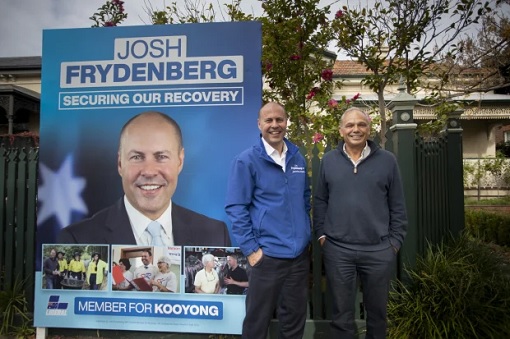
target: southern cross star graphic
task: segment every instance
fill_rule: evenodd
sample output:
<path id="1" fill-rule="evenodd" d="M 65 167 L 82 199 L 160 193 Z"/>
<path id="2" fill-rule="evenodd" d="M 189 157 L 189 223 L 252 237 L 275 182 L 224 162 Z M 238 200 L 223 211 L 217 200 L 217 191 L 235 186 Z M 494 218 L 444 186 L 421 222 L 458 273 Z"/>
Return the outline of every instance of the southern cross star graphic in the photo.
<path id="1" fill-rule="evenodd" d="M 71 223 L 71 215 L 73 211 L 81 212 L 85 215 L 88 211 L 87 206 L 81 197 L 81 193 L 86 185 L 86 180 L 81 177 L 74 177 L 72 171 L 73 163 L 73 159 L 72 155 L 68 155 L 59 169 L 55 172 L 43 164 L 40 164 L 40 171 L 42 184 L 39 188 L 38 192 L 39 200 L 41 204 L 38 215 L 38 223 L 41 224 L 53 215 L 55 215 L 59 223 L 61 228 L 65 227 Z"/>

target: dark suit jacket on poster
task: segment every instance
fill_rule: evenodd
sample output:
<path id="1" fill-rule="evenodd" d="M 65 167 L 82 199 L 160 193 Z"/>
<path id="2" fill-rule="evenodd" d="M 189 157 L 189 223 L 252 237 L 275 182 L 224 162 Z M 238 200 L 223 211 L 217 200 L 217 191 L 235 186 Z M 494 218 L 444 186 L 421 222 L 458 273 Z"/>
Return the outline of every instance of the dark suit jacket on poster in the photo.
<path id="1" fill-rule="evenodd" d="M 61 230 L 57 238 L 57 243 L 105 244 L 136 245 L 136 241 L 133 234 L 128 216 L 124 204 L 122 197 L 117 203 L 107 208 L 102 210 L 91 217 L 74 224 L 68 226 Z M 172 224 L 174 243 L 177 246 L 210 246 L 229 247 L 231 244 L 228 230 L 225 223 L 208 217 L 172 203 Z"/>

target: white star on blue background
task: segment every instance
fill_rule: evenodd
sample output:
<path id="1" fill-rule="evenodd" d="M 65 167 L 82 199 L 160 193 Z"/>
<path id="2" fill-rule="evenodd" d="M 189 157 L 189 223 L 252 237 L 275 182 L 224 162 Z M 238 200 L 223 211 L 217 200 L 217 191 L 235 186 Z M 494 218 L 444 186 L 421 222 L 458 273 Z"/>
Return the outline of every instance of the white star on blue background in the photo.
<path id="1" fill-rule="evenodd" d="M 65 227 L 71 223 L 71 216 L 73 211 L 80 212 L 84 214 L 88 214 L 88 209 L 81 196 L 81 194 L 86 185 L 86 179 L 82 177 L 74 177 L 72 169 L 73 167 L 73 159 L 72 155 L 68 155 L 59 169 L 55 172 L 43 164 L 40 164 L 40 172 L 42 183 L 39 187 L 39 200 L 41 204 L 38 215 L 38 224 L 42 224 L 46 220 L 55 214 L 61 228 Z"/>

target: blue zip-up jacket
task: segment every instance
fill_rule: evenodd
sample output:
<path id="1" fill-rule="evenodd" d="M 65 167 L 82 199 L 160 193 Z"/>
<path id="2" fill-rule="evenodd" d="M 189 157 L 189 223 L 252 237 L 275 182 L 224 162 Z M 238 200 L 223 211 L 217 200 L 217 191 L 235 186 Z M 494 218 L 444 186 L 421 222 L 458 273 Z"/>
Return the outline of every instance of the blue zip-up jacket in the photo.
<path id="1" fill-rule="evenodd" d="M 343 142 L 335 149 L 325 154 L 321 161 L 317 185 L 314 190 L 313 217 L 313 226 L 317 238 L 325 235 L 327 239 L 341 246 L 355 250 L 370 251 L 381 250 L 390 246 L 399 249 L 403 243 L 407 227 L 407 220 L 404 195 L 399 169 L 395 156 L 391 153 L 381 149 L 373 142 L 369 140 L 370 154 L 358 164 L 356 171 L 352 162 L 343 151 Z"/>
<path id="2" fill-rule="evenodd" d="M 288 149 L 286 157 L 286 173 L 281 166 L 275 163 L 265 150 L 262 140 L 256 145 L 244 151 L 233 160 L 230 172 L 226 196 L 226 212 L 232 224 L 232 235 L 246 257 L 261 247 L 265 255 L 277 258 L 297 258 L 307 247 L 311 239 L 310 209 L 310 189 L 305 159 L 299 152 L 299 148 L 284 138 Z"/>

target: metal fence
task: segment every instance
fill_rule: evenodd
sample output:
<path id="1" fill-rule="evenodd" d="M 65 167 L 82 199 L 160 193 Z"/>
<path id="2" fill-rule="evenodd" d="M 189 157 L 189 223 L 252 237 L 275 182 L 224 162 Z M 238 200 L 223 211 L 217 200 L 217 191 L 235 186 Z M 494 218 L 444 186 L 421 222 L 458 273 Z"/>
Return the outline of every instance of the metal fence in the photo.
<path id="1" fill-rule="evenodd" d="M 486 157 L 484 158 L 467 158 L 463 159 L 464 177 L 464 189 L 466 197 L 475 200 L 505 197 L 510 195 L 510 159 L 498 157 Z"/>
<path id="2" fill-rule="evenodd" d="M 417 228 L 419 241 L 417 251 L 419 253 L 424 253 L 428 242 L 435 244 L 439 243 L 445 234 L 449 233 L 449 215 L 448 196 L 449 192 L 447 188 L 448 176 L 448 166 L 447 137 L 443 136 L 435 140 L 430 141 L 426 141 L 421 138 L 417 137 L 415 144 L 417 165 L 416 170 L 417 188 L 416 192 L 418 209 L 417 219 L 418 223 Z"/>
<path id="3" fill-rule="evenodd" d="M 34 297 L 34 278 L 36 217 L 38 148 L 12 147 L 0 146 L 0 197 L 4 197 L 0 201 L 0 259 L 0 290 L 8 290 L 13 287 L 16 280 L 24 282 L 26 298 L 32 308 Z"/>

